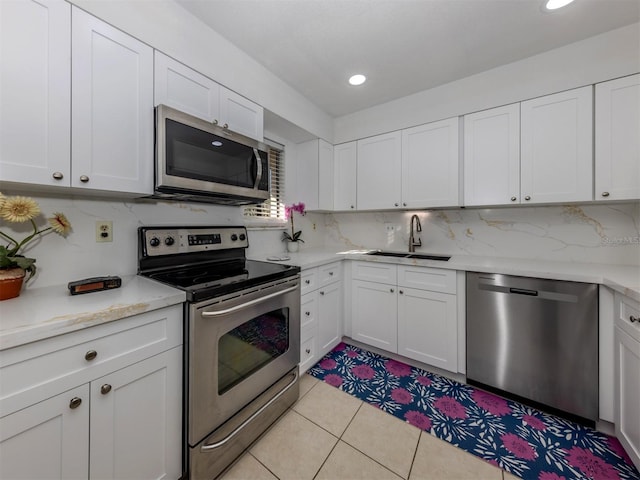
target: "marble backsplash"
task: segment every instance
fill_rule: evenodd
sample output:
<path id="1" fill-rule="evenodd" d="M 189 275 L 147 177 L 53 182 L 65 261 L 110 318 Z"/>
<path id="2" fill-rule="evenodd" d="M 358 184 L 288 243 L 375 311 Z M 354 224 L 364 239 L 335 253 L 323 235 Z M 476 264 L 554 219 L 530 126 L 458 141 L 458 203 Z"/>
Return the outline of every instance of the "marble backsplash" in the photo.
<path id="1" fill-rule="evenodd" d="M 324 218 L 324 245 L 340 248 L 377 248 L 406 251 L 408 247 L 410 217 L 415 213 L 421 219 L 422 231 L 418 236 L 422 241 L 422 246 L 416 250 L 427 253 L 459 254 L 598 263 L 640 265 L 640 202 L 618 204 L 491 208 L 487 209 L 464 209 L 427 211 L 326 214 Z"/>

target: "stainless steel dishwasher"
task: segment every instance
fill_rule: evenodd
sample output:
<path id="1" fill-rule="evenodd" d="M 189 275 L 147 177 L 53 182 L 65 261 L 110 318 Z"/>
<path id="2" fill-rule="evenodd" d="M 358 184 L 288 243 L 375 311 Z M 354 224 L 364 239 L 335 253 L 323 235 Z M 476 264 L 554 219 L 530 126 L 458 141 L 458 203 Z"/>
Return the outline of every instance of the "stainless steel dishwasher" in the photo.
<path id="1" fill-rule="evenodd" d="M 598 414 L 598 286 L 592 284 L 471 272 L 466 273 L 466 311 L 467 380 L 470 384 L 507 393 L 588 421 L 596 422 Z"/>

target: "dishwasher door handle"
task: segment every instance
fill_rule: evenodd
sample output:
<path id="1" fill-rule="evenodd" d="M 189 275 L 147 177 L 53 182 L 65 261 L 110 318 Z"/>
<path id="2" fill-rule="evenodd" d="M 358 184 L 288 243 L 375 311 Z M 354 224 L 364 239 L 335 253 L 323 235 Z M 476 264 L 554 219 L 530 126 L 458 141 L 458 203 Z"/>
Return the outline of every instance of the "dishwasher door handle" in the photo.
<path id="1" fill-rule="evenodd" d="M 538 292 L 539 291 L 526 289 L 510 287 L 509 290 L 510 293 L 523 295 L 532 296 L 538 296 Z"/>

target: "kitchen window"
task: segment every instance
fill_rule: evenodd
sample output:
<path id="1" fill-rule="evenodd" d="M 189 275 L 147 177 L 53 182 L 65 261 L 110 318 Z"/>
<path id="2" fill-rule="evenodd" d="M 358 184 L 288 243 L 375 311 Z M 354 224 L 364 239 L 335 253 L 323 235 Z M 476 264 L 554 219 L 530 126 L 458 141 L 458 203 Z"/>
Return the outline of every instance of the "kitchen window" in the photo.
<path id="1" fill-rule="evenodd" d="M 256 220 L 265 220 L 266 224 L 271 225 L 274 219 L 280 221 L 284 221 L 284 184 L 285 180 L 284 161 L 284 146 L 269 140 L 265 138 L 265 142 L 269 147 L 269 169 L 271 177 L 270 195 L 269 199 L 261 204 L 248 206 L 244 208 L 244 216 Z"/>

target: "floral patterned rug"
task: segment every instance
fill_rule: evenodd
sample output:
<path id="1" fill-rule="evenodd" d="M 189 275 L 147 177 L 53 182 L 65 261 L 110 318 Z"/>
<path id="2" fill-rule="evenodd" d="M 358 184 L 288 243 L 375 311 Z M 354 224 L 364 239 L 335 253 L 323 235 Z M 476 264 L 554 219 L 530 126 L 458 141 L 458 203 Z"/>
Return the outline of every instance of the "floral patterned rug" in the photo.
<path id="1" fill-rule="evenodd" d="M 478 389 L 353 346 L 341 343 L 307 372 L 311 375 L 481 458 L 521 478 L 534 480 L 589 479 L 598 480 L 631 479 L 640 480 L 640 475 L 615 437 L 611 437 L 592 429 L 497 396 Z"/>

